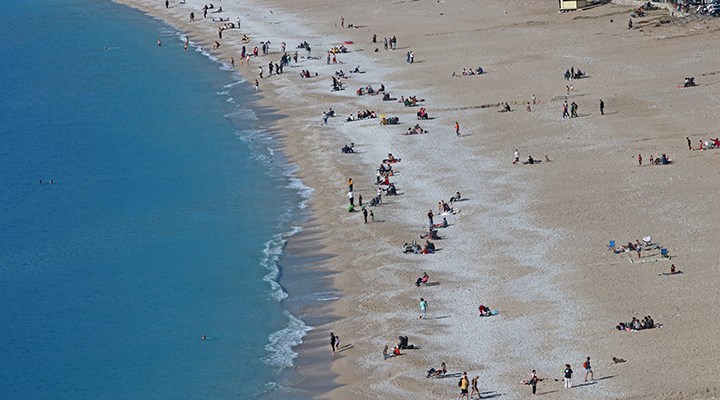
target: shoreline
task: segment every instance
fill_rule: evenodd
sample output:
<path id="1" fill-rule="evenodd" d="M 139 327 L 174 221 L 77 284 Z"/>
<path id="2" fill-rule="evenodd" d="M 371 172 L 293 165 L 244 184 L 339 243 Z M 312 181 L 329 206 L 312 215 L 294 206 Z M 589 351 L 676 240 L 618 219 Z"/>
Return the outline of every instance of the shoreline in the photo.
<path id="1" fill-rule="evenodd" d="M 286 116 L 276 124 L 282 149 L 316 193 L 309 204 L 323 237 L 323 250 L 336 256 L 321 268 L 330 272 L 341 297 L 330 306 L 338 320 L 321 329 L 332 329 L 355 347 L 351 355 L 332 359 L 337 387 L 323 398 L 367 398 L 368 394 L 405 397 L 422 393 L 436 397 L 455 391 L 455 381 L 428 382 L 423 371 L 446 360 L 453 373 L 463 369 L 483 377 L 481 387 L 493 394 L 526 395 L 516 382 L 534 368 L 545 376 L 570 361 L 579 376 L 584 356 L 592 355 L 601 380 L 582 389 L 585 397 L 643 398 L 649 392 L 656 398 L 696 398 L 713 368 L 688 378 L 678 389 L 671 374 L 686 365 L 658 355 L 678 353 L 664 344 L 670 339 L 702 343 L 693 345 L 695 361 L 708 358 L 695 352 L 708 342 L 702 332 L 681 332 L 696 316 L 666 313 L 678 299 L 666 300 L 653 282 L 638 290 L 633 284 L 649 278 L 638 269 L 628 273 L 604 248 L 608 239 L 652 235 L 683 255 L 682 248 L 698 250 L 685 260 L 694 260 L 699 271 L 711 272 L 712 221 L 716 221 L 709 204 L 693 202 L 692 194 L 704 193 L 701 184 L 670 201 L 672 208 L 652 196 L 654 185 L 646 185 L 641 175 L 667 192 L 671 189 L 660 167 L 626 169 L 634 153 L 648 151 L 677 153 L 683 163 L 668 170 L 679 180 L 702 169 L 701 153 L 682 154 L 684 133 L 656 135 L 655 131 L 707 130 L 711 110 L 696 111 L 692 104 L 717 98 L 711 86 L 693 98 L 664 89 L 671 75 L 681 74 L 689 67 L 679 62 L 660 72 L 645 67 L 664 58 L 650 49 L 658 42 L 678 53 L 697 51 L 682 24 L 662 26 L 654 15 L 636 23 L 638 30 L 628 32 L 622 25 L 626 8 L 609 4 L 588 11 L 558 15 L 547 4 L 518 9 L 505 4 L 487 3 L 481 16 L 468 0 L 451 7 L 441 4 L 389 4 L 384 11 L 393 17 L 400 45 L 396 53 L 368 44 L 373 28 L 362 24 L 351 30 L 331 29 L 339 11 L 323 9 L 321 2 L 310 0 L 302 9 L 277 11 L 289 5 L 279 0 L 274 4 L 238 6 L 253 41 L 270 39 L 276 52 L 283 37 L 292 53 L 295 41 L 311 40 L 314 55 L 350 39 L 352 53 L 339 55 L 347 64 L 327 67 L 320 61 L 298 66 L 321 71 L 321 78 L 298 82 L 296 70 L 261 82 L 262 100 Z M 367 202 L 374 192 L 372 168 L 389 152 L 403 158 L 394 179 L 403 194 L 374 209 L 379 223 L 363 226 L 358 215 L 343 211 L 344 181 L 351 176 Z M 399 247 L 422 232 L 426 210 L 458 190 L 469 199 L 458 204 L 462 212 L 449 218 L 451 226 L 441 231 L 438 254 L 421 256 L 399 254 Z M 424 97 L 433 120 L 420 122 L 431 131 L 428 135 L 402 137 L 391 135 L 413 123 L 415 110 L 354 95 L 355 86 L 384 83 L 392 94 Z M 649 314 L 664 322 L 665 328 L 637 334 L 649 339 L 653 353 L 637 351 L 640 341 L 611 331 L 618 319 Z M 603 36 L 600 58 L 592 47 L 563 45 L 553 51 L 544 42 L 551 34 L 572 37 L 581 29 Z M 376 120 L 340 123 L 346 113 L 366 108 L 401 117 L 401 127 L 379 127 Z M 424 349 L 383 363 L 380 354 L 383 344 L 392 344 L 401 333 Z M 333 70 L 350 68 L 358 63 L 369 73 L 349 79 L 346 91 L 330 94 L 326 87 Z M 590 68 L 590 77 L 573 82 L 578 88 L 562 93 L 564 64 Z M 509 166 L 513 147 L 540 159 L 547 154 L 552 161 L 533 166 Z M 436 320 L 417 324 L 415 306 L 418 296 L 429 297 Z M 581 118 L 561 121 L 557 110 L 565 99 L 581 103 Z M 661 369 L 635 370 L 609 363 L 612 356 L 629 357 L 634 363 L 659 365 Z M 695 276 L 663 289 L 678 295 L 693 282 L 706 297 L 709 289 Z M 416 289 L 410 283 L 424 270 L 440 280 L 440 286 Z M 485 303 L 501 310 L 498 318 L 476 320 L 476 305 Z M 207 45 L 212 42 L 214 24 L 203 24 L 190 36 Z M 449 72 L 480 64 L 488 75 L 454 78 Z M 361 5 L 343 1 L 338 7 L 347 16 L 368 17 Z M 340 117 L 319 128 L 319 109 L 334 106 Z M 683 220 L 679 208 L 688 204 L 711 221 Z M 128 2 L 157 17 L 165 12 L 140 0 Z M 608 104 L 608 118 L 599 118 L 593 104 L 602 96 Z M 423 26 L 424 35 L 412 35 L 411 25 L 432 15 L 436 18 Z M 685 309 L 710 302 L 699 294 L 681 302 Z M 360 152 L 348 159 L 337 150 L 352 141 Z M 320 332 L 307 343 L 307 354 L 325 345 Z M 508 100 L 516 112 L 500 115 L 492 105 Z M 223 60 L 239 50 L 224 39 L 220 54 Z M 416 50 L 416 62 L 402 68 L 404 51 Z M 626 186 L 634 187 L 653 208 L 631 205 L 639 199 Z M 463 136 L 455 140 L 450 130 L 454 120 L 461 120 Z M 675 118 L 679 110 L 700 113 L 694 120 Z M 539 100 L 530 114 L 523 109 L 531 94 Z M 192 29 L 176 17 L 164 20 L 182 30 Z M 620 297 L 617 292 L 641 293 L 642 301 Z M 718 52 L 701 47 L 700 54 L 717 61 Z M 630 211 L 617 220 L 606 216 L 624 208 Z M 248 83 L 261 62 L 244 71 Z M 664 267 L 663 261 L 648 254 L 647 263 Z M 314 33 L 295 21 L 316 22 Z M 707 26 L 707 34 L 717 38 L 718 27 Z M 553 393 L 550 382 L 541 386 L 541 393 Z M 197 12 L 202 2 L 188 1 Z M 593 43 L 591 34 L 577 42 Z M 666 384 L 649 384 L 660 376 Z M 466 42 L 478 34 L 484 41 Z M 696 76 L 705 70 L 693 65 Z M 597 267 L 606 265 L 613 275 Z"/>

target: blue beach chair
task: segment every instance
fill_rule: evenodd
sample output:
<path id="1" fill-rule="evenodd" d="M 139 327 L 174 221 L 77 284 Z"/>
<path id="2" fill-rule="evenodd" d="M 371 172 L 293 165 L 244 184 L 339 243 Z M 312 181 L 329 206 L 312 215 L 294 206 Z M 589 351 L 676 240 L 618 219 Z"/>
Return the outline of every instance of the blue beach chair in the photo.
<path id="1" fill-rule="evenodd" d="M 610 250 L 614 250 L 614 249 L 616 245 L 616 244 L 615 240 L 610 240 L 609 242 L 608 249 Z"/>
<path id="2" fill-rule="evenodd" d="M 661 255 L 663 258 L 667 258 L 669 259 L 670 257 L 668 253 L 668 249 L 666 248 L 661 248 Z"/>

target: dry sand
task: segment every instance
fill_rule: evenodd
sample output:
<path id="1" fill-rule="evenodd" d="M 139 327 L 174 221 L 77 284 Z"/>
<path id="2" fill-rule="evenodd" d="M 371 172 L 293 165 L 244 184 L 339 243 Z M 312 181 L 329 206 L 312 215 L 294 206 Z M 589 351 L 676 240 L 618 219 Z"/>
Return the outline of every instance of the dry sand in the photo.
<path id="1" fill-rule="evenodd" d="M 284 150 L 299 167 L 298 176 L 315 189 L 311 205 L 326 252 L 336 255 L 324 264 L 343 297 L 331 306 L 338 320 L 315 328 L 310 345 L 318 363 L 303 366 L 311 388 L 313 377 L 325 374 L 323 362 L 337 374 L 338 388 L 320 397 L 334 399 L 427 398 L 457 396 L 457 378 L 427 379 L 424 371 L 446 361 L 450 373 L 466 372 L 479 378 L 482 396 L 529 397 L 529 387 L 517 383 L 535 369 L 544 380 L 538 389 L 547 399 L 594 398 L 700 399 L 718 395 L 718 271 L 719 150 L 688 151 L 685 140 L 715 137 L 720 89 L 720 20 L 676 19 L 663 10 L 635 20 L 635 30 L 628 31 L 629 6 L 608 4 L 583 11 L 558 14 L 555 1 L 483 0 L 422 1 L 266 1 L 261 3 L 215 0 L 226 12 L 209 16 L 242 17 L 242 29 L 225 32 L 217 58 L 226 61 L 234 54 L 238 65 L 241 33 L 251 35 L 249 50 L 263 40 L 272 40 L 271 54 L 237 70 L 254 83 L 258 66 L 279 60 L 280 42 L 286 41 L 288 53 L 306 39 L 320 60 L 304 60 L 281 75 L 261 80 L 261 102 L 283 115 L 276 125 Z M 166 10 L 159 0 L 122 0 L 187 31 L 192 41 L 208 47 L 215 39 L 218 24 L 202 19 L 202 0 L 191 0 Z M 402 159 L 393 178 L 402 196 L 388 197 L 374 210 L 376 223 L 364 224 L 360 213 L 346 213 L 346 179 L 353 176 L 356 191 L 367 203 L 374 194 L 375 168 L 389 151 Z M 404 255 L 399 249 L 424 231 L 427 211 L 460 190 L 459 214 L 447 217 L 451 227 L 440 229 L 439 252 L 431 255 Z M 418 94 L 434 119 L 421 122 L 428 134 L 408 136 L 401 135 L 415 120 L 416 109 L 354 93 L 359 86 L 382 84 L 395 96 Z M 633 253 L 615 255 L 607 250 L 608 239 L 626 243 L 647 235 L 670 249 L 671 261 L 646 253 L 639 261 Z M 378 126 L 378 120 L 344 123 L 345 116 L 365 108 L 400 117 L 400 126 Z M 402 334 L 422 348 L 388 360 L 382 359 L 381 349 Z M 619 332 L 613 328 L 620 321 L 651 315 L 663 328 L 637 332 Z M 358 65 L 368 73 L 351 76 L 345 91 L 330 93 L 331 73 Z M 332 330 L 353 347 L 333 357 L 322 337 Z M 351 53 L 337 56 L 343 65 L 325 65 L 324 51 L 349 39 Z M 667 154 L 676 162 L 669 166 L 637 166 L 636 155 Z M 565 362 L 573 365 L 577 388 L 566 390 L 558 380 Z M 592 356 L 596 382 L 582 386 L 584 357 Z M 579 118 L 562 120 L 560 107 L 565 100 L 579 104 Z M 534 166 L 510 164 L 516 147 L 522 158 L 552 159 Z M 588 73 L 588 78 L 566 82 L 562 73 L 572 65 Z M 488 72 L 480 76 L 452 77 L 451 73 L 481 66 Z M 412 283 L 425 270 L 438 285 L 418 288 Z M 495 318 L 476 317 L 479 303 L 501 311 Z M 418 320 L 418 298 L 429 300 L 428 320 Z M 322 110 L 333 107 L 339 116 L 320 127 Z M 397 50 L 383 51 L 382 38 L 397 35 Z M 354 141 L 358 155 L 340 155 L 339 147 Z M 694 76 L 700 86 L 684 89 L 677 87 L 686 76 Z M 672 263 L 685 272 L 679 276 L 660 276 Z M 515 111 L 500 114 L 494 105 L 507 101 Z M 320 73 L 320 78 L 300 79 L 301 68 Z M 534 93 L 538 101 L 528 113 L 524 107 Z M 407 50 L 415 53 L 415 64 L 404 62 Z M 340 28 L 340 16 L 358 28 Z M 460 122 L 462 137 L 454 136 L 454 121 Z M 599 114 L 599 99 L 605 100 L 605 116 Z M 187 23 L 192 10 L 199 22 Z M 612 356 L 628 360 L 614 365 Z M 374 32 L 380 43 L 369 43 Z M 574 89 L 566 96 L 567 83 Z"/>

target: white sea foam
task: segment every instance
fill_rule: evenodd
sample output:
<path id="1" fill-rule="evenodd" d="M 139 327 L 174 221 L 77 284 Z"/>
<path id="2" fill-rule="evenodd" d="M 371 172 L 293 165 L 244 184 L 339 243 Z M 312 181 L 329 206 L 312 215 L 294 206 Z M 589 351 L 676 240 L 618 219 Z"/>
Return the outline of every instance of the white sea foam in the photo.
<path id="1" fill-rule="evenodd" d="M 294 190 L 298 192 L 303 199 L 298 206 L 299 209 L 303 209 L 307 208 L 307 202 L 311 197 L 314 189 L 304 184 L 301 179 L 297 178 L 295 175 L 298 169 L 297 165 L 296 167 L 290 168 L 285 172 L 285 176 L 289 179 L 289 183 L 287 187 Z"/>
<path id="2" fill-rule="evenodd" d="M 229 119 L 244 120 L 258 120 L 257 114 L 251 109 L 238 106 L 237 110 L 230 113 L 224 115 L 224 117 Z"/>
<path id="3" fill-rule="evenodd" d="M 289 319 L 286 327 L 270 335 L 265 348 L 270 354 L 262 360 L 270 365 L 278 367 L 291 367 L 298 354 L 291 349 L 302 343 L 302 339 L 311 328 L 287 311 L 284 311 L 285 316 Z M 277 234 L 270 240 L 266 242 L 261 263 L 268 271 L 264 278 L 271 288 L 270 295 L 274 300 L 279 302 L 286 298 L 287 294 L 277 281 L 280 274 L 280 269 L 277 263 L 288 239 L 303 230 L 301 226 L 293 226 L 289 231 L 282 234 Z"/>
<path id="4" fill-rule="evenodd" d="M 223 86 L 225 88 L 231 88 L 240 84 L 246 81 L 242 79 L 239 79 Z"/>
<path id="5" fill-rule="evenodd" d="M 293 366 L 293 360 L 297 357 L 297 353 L 291 349 L 301 343 L 303 338 L 312 327 L 306 325 L 305 323 L 288 312 L 285 313 L 289 320 L 288 326 L 274 333 L 269 336 L 269 343 L 264 347 L 270 354 L 262 360 L 272 366 L 287 368 Z"/>

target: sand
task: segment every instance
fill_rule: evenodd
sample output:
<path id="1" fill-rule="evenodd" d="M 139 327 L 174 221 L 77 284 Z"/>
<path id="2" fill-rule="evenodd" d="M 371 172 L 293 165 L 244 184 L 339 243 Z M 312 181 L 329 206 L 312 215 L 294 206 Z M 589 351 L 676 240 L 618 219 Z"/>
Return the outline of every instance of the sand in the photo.
<path id="1" fill-rule="evenodd" d="M 301 60 L 280 75 L 260 80 L 259 102 L 281 115 L 275 127 L 284 151 L 299 168 L 297 175 L 315 190 L 310 204 L 324 253 L 335 254 L 318 266 L 330 275 L 341 298 L 332 303 L 333 320 L 315 327 L 302 351 L 317 362 L 301 363 L 298 372 L 309 378 L 334 373 L 338 387 L 317 397 L 332 399 L 429 398 L 457 396 L 457 373 L 478 376 L 483 397 L 517 398 L 529 396 L 530 388 L 519 383 L 533 368 L 544 378 L 537 391 L 549 398 L 600 398 L 697 399 L 718 396 L 718 293 L 718 170 L 720 150 L 689 151 L 685 141 L 715 138 L 720 85 L 719 19 L 677 18 L 664 9 L 634 20 L 635 29 L 627 30 L 630 5 L 607 4 L 582 11 L 558 14 L 555 1 L 482 0 L 369 2 L 319 0 L 247 2 L 216 0 L 225 12 L 208 16 L 242 17 L 242 28 L 224 32 L 221 48 L 212 54 L 225 62 L 234 54 L 238 72 L 254 83 L 258 66 L 279 61 L 282 40 L 290 53 L 300 41 L 307 40 L 320 60 Z M 202 19 L 202 0 L 191 0 L 166 10 L 159 0 L 121 0 L 186 31 L 193 42 L 209 48 L 217 36 L 217 23 Z M 361 214 L 346 212 L 346 178 L 353 177 L 356 191 L 367 203 L 375 192 L 375 169 L 388 152 L 402 158 L 392 179 L 402 195 L 383 198 L 383 205 L 373 208 L 376 222 L 364 225 Z M 427 225 L 426 212 L 457 191 L 464 197 L 436 244 L 440 251 L 431 255 L 401 254 L 401 244 L 418 239 Z M 416 122 L 416 109 L 354 93 L 358 87 L 382 83 L 394 97 L 417 95 L 434 119 L 420 122 L 428 134 L 407 136 L 401 134 Z M 647 251 L 639 260 L 634 253 L 614 254 L 606 249 L 609 239 L 623 244 L 649 235 L 670 250 L 671 261 Z M 252 60 L 252 67 L 238 66 L 241 34 L 252 37 L 248 50 L 263 40 L 271 40 L 271 55 Z M 378 126 L 378 119 L 345 123 L 345 116 L 367 108 L 400 117 L 401 126 Z M 616 323 L 650 315 L 662 328 L 636 332 L 618 332 Z M 405 351 L 402 356 L 384 360 L 380 351 L 403 334 L 421 349 Z M 357 65 L 366 72 L 345 80 L 347 90 L 330 92 L 331 75 L 342 68 L 346 73 Z M 325 65 L 325 50 L 349 40 L 351 53 L 337 55 L 343 65 Z M 353 347 L 333 357 L 324 339 L 332 331 Z M 576 388 L 567 391 L 558 380 L 566 362 L 574 367 Z M 451 377 L 427 380 L 425 371 L 446 361 Z M 562 119 L 561 106 L 565 100 L 579 104 L 578 118 Z M 584 385 L 581 362 L 592 356 L 595 381 Z M 517 148 L 522 158 L 551 159 L 536 165 L 512 165 L 513 151 Z M 647 165 L 648 157 L 667 153 L 675 162 L 668 166 Z M 588 73 L 587 78 L 565 82 L 563 72 L 572 66 Z M 500 311 L 498 317 L 478 318 L 476 308 L 482 303 Z M 437 285 L 417 288 L 412 282 L 426 270 Z M 451 73 L 482 66 L 486 75 L 454 78 Z M 382 38 L 397 35 L 398 49 L 383 51 Z M 419 320 L 419 297 L 429 300 L 428 319 Z M 321 127 L 322 111 L 331 107 L 339 114 Z M 678 88 L 685 76 L 695 76 L 698 88 Z M 357 154 L 341 155 L 339 148 L 354 141 Z M 672 263 L 685 273 L 661 277 Z M 301 68 L 320 74 L 318 78 L 300 79 Z M 509 102 L 514 112 L 497 113 L 501 102 Z M 407 50 L 415 52 L 414 64 L 405 62 Z M 524 108 L 535 94 L 537 101 L 529 112 Z M 454 135 L 454 122 L 460 122 L 461 138 Z M 599 99 L 605 101 L 605 116 L 599 114 Z M 647 162 L 639 167 L 635 157 L 641 153 Z M 611 357 L 625 358 L 628 362 L 614 365 Z M 342 29 L 339 16 L 354 27 Z M 199 22 L 187 23 L 192 10 Z M 380 43 L 369 43 L 374 32 Z"/>

